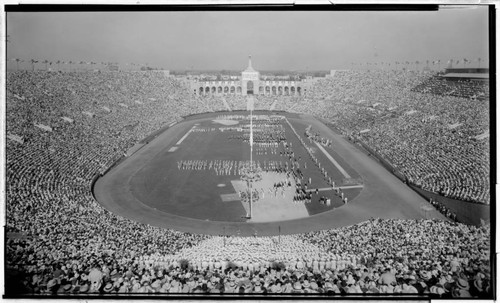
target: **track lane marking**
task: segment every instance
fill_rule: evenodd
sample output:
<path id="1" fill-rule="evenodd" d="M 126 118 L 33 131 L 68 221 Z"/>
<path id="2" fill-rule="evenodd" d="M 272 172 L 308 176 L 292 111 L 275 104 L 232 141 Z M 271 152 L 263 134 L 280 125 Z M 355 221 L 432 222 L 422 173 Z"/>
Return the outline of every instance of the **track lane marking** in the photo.
<path id="1" fill-rule="evenodd" d="M 317 146 L 325 155 L 336 167 L 344 176 L 346 178 L 351 178 L 350 176 L 340 165 L 319 143 L 315 142 L 314 142 Z"/>
<path id="2" fill-rule="evenodd" d="M 177 145 L 181 144 L 192 131 L 195 127 L 196 129 L 196 125 L 194 125 L 180 140 L 175 144 Z"/>

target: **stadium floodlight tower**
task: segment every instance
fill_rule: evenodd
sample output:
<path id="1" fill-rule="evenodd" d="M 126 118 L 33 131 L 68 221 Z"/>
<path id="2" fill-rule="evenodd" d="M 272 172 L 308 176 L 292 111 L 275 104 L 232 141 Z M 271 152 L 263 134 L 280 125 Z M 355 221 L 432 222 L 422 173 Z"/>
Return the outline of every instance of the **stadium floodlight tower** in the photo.
<path id="1" fill-rule="evenodd" d="M 246 217 L 248 219 L 252 219 L 252 214 L 253 192 L 253 183 L 261 180 L 262 179 L 260 167 L 255 166 L 253 162 L 253 119 L 252 110 L 250 107 L 250 136 L 249 140 L 250 148 L 250 165 L 243 167 L 241 179 L 247 183 L 248 192 L 249 210 Z M 255 198 L 258 199 L 258 197 Z"/>

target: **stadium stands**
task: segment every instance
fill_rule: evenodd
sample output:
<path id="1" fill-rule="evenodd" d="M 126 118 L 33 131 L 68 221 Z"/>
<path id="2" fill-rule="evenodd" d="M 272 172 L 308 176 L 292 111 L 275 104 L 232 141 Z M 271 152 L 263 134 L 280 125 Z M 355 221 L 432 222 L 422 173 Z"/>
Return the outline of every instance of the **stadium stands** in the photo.
<path id="1" fill-rule="evenodd" d="M 339 229 L 276 237 L 215 237 L 182 233 L 137 223 L 108 212 L 95 201 L 89 188 L 94 176 L 107 168 L 126 151 L 148 135 L 182 116 L 210 111 L 227 110 L 225 103 L 217 98 L 196 97 L 178 80 L 153 72 L 21 72 L 7 72 L 7 132 L 11 139 L 6 141 L 6 175 L 7 213 L 6 268 L 9 274 L 17 271 L 20 283 L 7 279 L 8 290 L 25 294 L 142 293 L 326 293 L 330 294 L 401 293 L 428 294 L 441 298 L 470 297 L 484 298 L 492 295 L 489 256 L 490 226 L 477 227 L 456 223 L 422 220 L 374 220 Z M 431 76 L 424 73 L 396 71 L 364 72 L 336 72 L 335 78 L 320 80 L 306 98 L 278 97 L 258 99 L 258 108 L 269 109 L 274 102 L 277 109 L 308 113 L 330 120 L 338 127 L 362 140 L 386 157 L 412 182 L 447 196 L 483 203 L 489 203 L 489 149 L 487 140 L 470 139 L 488 128 L 487 101 L 423 93 L 412 90 Z M 223 96 L 232 109 L 245 109 L 246 103 L 243 96 Z M 34 125 L 49 126 L 52 132 Z M 451 130 L 448 125 L 462 124 Z"/>
<path id="2" fill-rule="evenodd" d="M 488 82 L 478 81 L 463 80 L 451 81 L 447 80 L 442 77 L 433 76 L 414 88 L 413 91 L 424 93 L 428 93 L 443 96 L 452 96 L 475 100 L 488 100 L 489 98 Z"/>
<path id="3" fill-rule="evenodd" d="M 488 204 L 490 199 L 489 174 L 490 176 L 489 141 L 475 138 L 489 130 L 489 101 L 481 98 L 472 100 L 468 98 L 417 92 L 415 88 L 420 91 L 428 91 L 422 88 L 432 75 L 424 72 L 386 71 L 338 71 L 334 77 L 318 81 L 309 94 L 294 110 L 308 112 L 332 122 L 336 127 L 366 143 L 390 162 L 411 182 L 427 190 L 439 193 L 447 197 L 468 201 Z M 312 107 L 307 105 L 313 100 L 317 106 Z M 481 85 L 480 90 L 485 91 L 485 86 Z"/>

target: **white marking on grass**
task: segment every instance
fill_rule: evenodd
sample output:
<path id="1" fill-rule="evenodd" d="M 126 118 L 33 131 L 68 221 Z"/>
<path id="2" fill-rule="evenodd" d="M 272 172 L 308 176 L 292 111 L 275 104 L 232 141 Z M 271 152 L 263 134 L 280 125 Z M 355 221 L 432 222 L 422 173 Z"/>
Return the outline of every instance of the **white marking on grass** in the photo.
<path id="1" fill-rule="evenodd" d="M 238 194 L 237 193 L 234 193 L 230 194 L 222 194 L 220 195 L 222 202 L 232 202 L 237 201 L 239 202 L 241 200 Z"/>
<path id="2" fill-rule="evenodd" d="M 196 129 L 196 125 L 194 125 L 180 140 L 175 144 L 177 145 L 181 144 L 191 132 L 195 127 Z"/>
<path id="3" fill-rule="evenodd" d="M 235 125 L 239 124 L 239 121 L 233 120 L 212 120 L 213 123 L 216 123 L 224 125 Z"/>
<path id="4" fill-rule="evenodd" d="M 349 174 L 345 171 L 335 159 L 319 144 L 320 143 L 314 142 L 317 146 L 325 155 L 336 167 L 344 176 L 346 178 L 351 178 Z"/>
<path id="5" fill-rule="evenodd" d="M 363 188 L 363 185 L 361 184 L 357 185 L 353 185 L 345 186 L 334 187 L 333 189 L 346 189 L 359 188 Z M 328 187 L 324 188 L 318 188 L 318 191 L 328 191 L 332 190 L 332 187 Z M 315 189 L 308 189 L 307 192 L 314 192 L 317 190 Z"/>

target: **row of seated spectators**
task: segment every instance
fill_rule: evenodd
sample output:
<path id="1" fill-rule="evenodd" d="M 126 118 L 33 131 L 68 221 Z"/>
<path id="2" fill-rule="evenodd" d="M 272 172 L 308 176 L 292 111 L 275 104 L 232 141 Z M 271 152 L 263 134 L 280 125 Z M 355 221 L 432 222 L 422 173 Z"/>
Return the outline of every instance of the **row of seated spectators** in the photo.
<path id="1" fill-rule="evenodd" d="M 210 237 L 191 246 L 186 239 L 178 239 L 184 246 L 179 245 L 169 253 L 162 252 L 159 246 L 151 246 L 147 251 L 137 253 L 127 247 L 109 247 L 119 241 L 108 240 L 108 247 L 100 247 L 92 240 L 88 249 L 85 245 L 79 254 L 62 254 L 52 262 L 36 263 L 36 255 L 41 246 L 27 239 L 9 240 L 7 244 L 8 259 L 23 258 L 25 274 L 20 277 L 24 284 L 18 288 L 26 293 L 64 295 L 93 293 L 98 294 L 156 293 L 171 294 L 256 294 L 260 295 L 287 294 L 327 294 L 331 295 L 402 294 L 430 296 L 436 298 L 487 298 L 492 296 L 492 286 L 489 249 L 490 234 L 489 226 L 475 227 L 450 222 L 427 220 L 387 220 L 373 219 L 353 226 L 296 235 L 286 235 L 270 237 Z"/>
<path id="2" fill-rule="evenodd" d="M 194 96 L 193 98 L 200 103 L 202 107 L 207 109 L 207 111 L 227 111 L 228 109 L 233 110 L 247 110 L 247 97 L 240 95 L 208 95 L 206 96 Z M 299 98 L 300 97 L 284 96 L 253 95 L 254 105 L 254 110 L 275 110 L 288 111 L 293 110 L 294 105 Z"/>
<path id="3" fill-rule="evenodd" d="M 150 133 L 182 116 L 208 111 L 200 102 L 191 102 L 189 90 L 181 83 L 160 73 L 119 72 L 99 73 L 64 73 L 36 71 L 7 73 L 7 132 L 22 137 L 23 143 L 12 140 L 6 142 L 7 155 L 6 164 L 7 217 L 6 268 L 9 274 L 18 272 L 17 279 L 7 279 L 9 284 L 19 280 L 23 284 L 8 289 L 24 293 L 119 292 L 208 292 L 238 285 L 238 292 L 278 292 L 303 292 L 350 293 L 369 292 L 430 293 L 453 297 L 486 296 L 490 291 L 487 253 L 490 236 L 488 228 L 479 228 L 446 222 L 399 220 L 375 221 L 341 229 L 279 238 L 221 238 L 190 234 L 158 228 L 134 222 L 106 211 L 93 199 L 89 188 L 93 177 L 104 169 L 125 151 Z M 382 268 L 396 263 L 387 258 L 381 260 L 381 255 L 392 256 L 387 244 L 392 240 L 393 247 L 401 247 L 400 237 L 409 241 L 397 262 L 407 266 L 394 273 L 396 280 L 389 283 L 361 278 L 366 272 L 380 275 Z M 228 271 L 204 269 L 202 257 L 224 259 L 218 252 L 225 252 L 235 264 Z M 438 258 L 443 269 L 431 273 L 432 282 L 424 282 L 430 275 L 422 272 Z M 262 261 L 258 275 L 248 267 L 249 258 Z M 330 258 L 330 270 L 316 271 L 316 263 L 321 267 L 321 259 Z M 280 273 L 273 276 L 270 256 L 277 257 Z M 259 256 L 266 247 L 272 247 L 271 243 L 278 243 L 277 248 L 263 256 Z M 51 126 L 52 132 L 35 127 L 36 123 Z M 436 256 L 435 243 L 441 243 L 442 250 Z M 70 117 L 70 123 L 60 117 Z M 236 259 L 238 250 L 242 259 Z M 16 233 L 23 237 L 8 236 Z M 304 267 L 297 265 L 301 259 Z"/>
<path id="4" fill-rule="evenodd" d="M 467 98 L 421 93 L 413 89 L 433 75 L 427 72 L 405 71 L 338 71 L 334 77 L 318 80 L 308 94 L 294 107 L 295 111 L 308 113 L 329 120 L 337 127 L 365 142 L 387 160 L 411 182 L 420 186 L 424 189 L 438 193 L 451 198 L 489 204 L 490 200 L 490 148 L 488 139 L 481 139 L 481 135 L 487 138 L 489 127 L 489 102 L 483 99 L 471 100 Z"/>
<path id="5" fill-rule="evenodd" d="M 489 100 L 489 82 L 465 80 L 448 80 L 442 77 L 435 76 L 428 79 L 414 88 L 413 91 L 424 93 L 427 93 L 445 96 L 452 96 L 474 100 Z"/>

